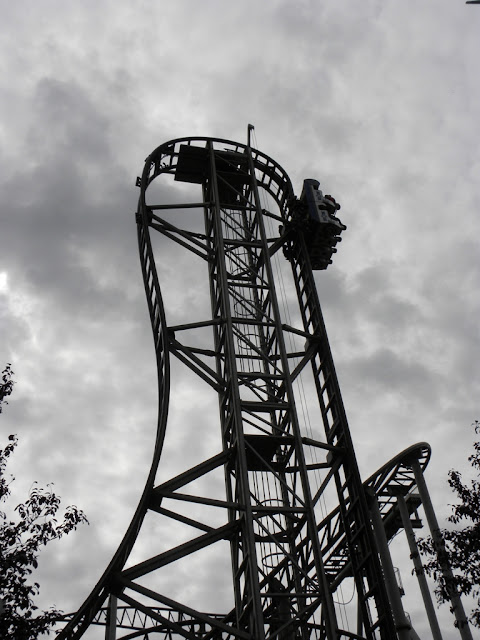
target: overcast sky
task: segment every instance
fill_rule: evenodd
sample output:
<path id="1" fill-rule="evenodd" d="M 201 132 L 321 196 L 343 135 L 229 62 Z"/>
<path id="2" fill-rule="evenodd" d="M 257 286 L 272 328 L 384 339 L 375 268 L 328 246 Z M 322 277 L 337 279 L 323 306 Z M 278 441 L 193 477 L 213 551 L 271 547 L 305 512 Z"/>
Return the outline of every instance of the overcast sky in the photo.
<path id="1" fill-rule="evenodd" d="M 480 9 L 457 0 L 272 1 L 78 2 L 39 0 L 14 3 L 0 0 L 3 27 L 0 37 L 0 183 L 2 207 L 0 255 L 0 364 L 11 362 L 18 384 L 1 420 L 2 438 L 15 431 L 21 442 L 10 469 L 16 477 L 13 499 L 22 500 L 35 479 L 43 485 L 53 481 L 65 504 L 78 504 L 92 523 L 44 553 L 38 578 L 42 584 L 41 605 L 74 611 L 101 574 L 131 518 L 147 473 L 156 424 L 156 379 L 154 353 L 138 257 L 134 216 L 138 191 L 134 186 L 146 156 L 163 141 L 182 136 L 216 136 L 246 142 L 247 123 L 254 123 L 258 147 L 286 168 L 299 195 L 303 178 L 314 177 L 342 204 L 341 219 L 348 226 L 333 265 L 316 279 L 363 478 L 400 451 L 418 441 L 429 441 L 434 452 L 426 475 L 440 519 L 449 514 L 446 475 L 451 467 L 467 470 L 474 434 L 470 424 L 480 416 L 478 401 L 479 365 L 479 262 L 480 84 L 478 80 Z M 196 420 L 208 401 L 190 376 L 180 377 L 172 395 L 181 408 L 171 418 L 180 431 Z M 181 273 L 182 287 L 166 312 L 174 319 L 196 301 L 198 273 L 184 272 L 174 260 L 163 259 L 162 281 Z M 197 425 L 202 438 L 211 425 L 206 419 Z M 173 440 L 172 452 L 186 445 Z"/>

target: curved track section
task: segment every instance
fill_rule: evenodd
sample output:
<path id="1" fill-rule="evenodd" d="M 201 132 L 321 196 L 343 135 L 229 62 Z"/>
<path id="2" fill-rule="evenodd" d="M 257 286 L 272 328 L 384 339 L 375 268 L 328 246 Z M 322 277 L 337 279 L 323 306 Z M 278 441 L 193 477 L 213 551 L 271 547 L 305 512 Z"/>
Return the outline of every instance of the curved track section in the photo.
<path id="1" fill-rule="evenodd" d="M 93 621 L 108 597 L 112 592 L 112 584 L 115 574 L 122 570 L 132 550 L 148 509 L 148 505 L 160 459 L 167 423 L 170 387 L 170 375 L 166 320 L 158 278 L 155 265 L 148 226 L 148 218 L 144 207 L 145 197 L 144 191 L 148 183 L 148 177 L 145 171 L 137 218 L 139 254 L 154 340 L 157 369 L 159 408 L 156 434 L 151 465 L 142 495 L 135 513 L 124 537 L 118 549 L 103 575 L 85 602 L 58 636 L 60 640 L 79 638 Z"/>
<path id="2" fill-rule="evenodd" d="M 140 260 L 153 335 L 157 367 L 159 405 L 157 427 L 153 450 L 152 461 L 143 492 L 132 520 L 121 543 L 106 570 L 84 603 L 59 633 L 58 640 L 74 640 L 81 637 L 90 625 L 102 624 L 105 600 L 111 595 L 117 595 L 125 588 L 116 581 L 120 573 L 124 569 L 139 533 L 152 499 L 155 478 L 160 461 L 167 423 L 170 387 L 170 373 L 167 325 L 158 276 L 156 269 L 149 228 L 152 218 L 152 208 L 146 204 L 146 194 L 149 184 L 162 173 L 175 173 L 180 146 L 201 142 L 206 145 L 214 143 L 223 145 L 225 150 L 244 154 L 248 146 L 228 140 L 198 137 L 172 139 L 155 149 L 146 160 L 142 177 L 137 179 L 140 195 L 136 217 Z M 282 212 L 286 212 L 288 202 L 294 195 L 290 179 L 281 166 L 266 155 L 254 149 L 250 149 L 259 184 L 273 197 Z"/>
<path id="3" fill-rule="evenodd" d="M 379 502 L 382 515 L 384 520 L 395 504 L 394 492 L 392 490 L 401 488 L 405 494 L 412 491 L 416 484 L 415 477 L 411 465 L 412 460 L 418 460 L 422 471 L 424 471 L 430 459 L 431 453 L 431 449 L 429 444 L 425 442 L 421 442 L 410 447 L 399 453 L 368 478 L 364 484 L 365 488 L 373 490 Z"/>
<path id="4" fill-rule="evenodd" d="M 376 497 L 388 540 L 392 539 L 401 527 L 398 512 L 396 496 L 396 490 L 401 489 L 404 495 L 412 492 L 416 486 L 416 481 L 411 465 L 412 460 L 418 460 L 423 473 L 430 459 L 431 452 L 430 445 L 423 442 L 411 446 L 397 455 L 381 467 L 365 481 L 363 485 L 366 491 L 372 491 Z M 349 557 L 347 542 L 341 519 L 340 507 L 331 512 L 318 526 L 319 535 L 321 536 L 322 550 L 325 560 L 325 568 L 330 577 L 333 590 L 348 576 L 352 576 L 352 568 Z"/>
<path id="5" fill-rule="evenodd" d="M 259 185 L 271 194 L 286 217 L 286 205 L 294 195 L 292 184 L 285 170 L 271 158 L 265 154 L 240 143 L 224 139 L 205 137 L 190 137 L 175 139 L 165 143 L 156 148 L 146 160 L 142 177 L 137 179 L 137 184 L 141 189 L 139 205 L 139 213 L 147 223 L 151 209 L 156 207 L 149 207 L 146 202 L 146 192 L 149 184 L 162 173 L 174 174 L 176 169 L 181 145 L 194 146 L 198 143 L 222 145 L 223 151 L 244 154 L 248 149 L 251 153 L 254 166 L 257 172 L 256 178 Z M 148 223 L 145 230 L 148 234 Z"/>

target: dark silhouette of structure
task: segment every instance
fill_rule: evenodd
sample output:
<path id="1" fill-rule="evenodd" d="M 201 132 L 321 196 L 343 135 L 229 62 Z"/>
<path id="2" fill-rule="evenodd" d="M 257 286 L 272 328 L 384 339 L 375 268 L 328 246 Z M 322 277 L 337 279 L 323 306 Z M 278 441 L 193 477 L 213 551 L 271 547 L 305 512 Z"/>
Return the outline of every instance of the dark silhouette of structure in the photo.
<path id="1" fill-rule="evenodd" d="M 289 177 L 277 163 L 248 144 L 208 138 L 184 138 L 162 144 L 147 159 L 142 177 L 137 179 L 140 194 L 137 219 L 139 249 L 158 367 L 159 417 L 152 464 L 138 508 L 117 553 L 89 597 L 60 633 L 59 640 L 73 640 L 102 625 L 107 639 L 160 638 L 260 640 L 350 639 L 405 640 L 417 637 L 404 612 L 387 541 L 404 528 L 415 551 L 414 526 L 418 524 L 417 508 L 430 502 L 422 476 L 431 451 L 425 442 L 408 448 L 363 483 L 360 476 L 312 271 L 327 269 L 345 228 L 336 215 L 340 207 L 332 196 L 322 194 L 318 180 L 305 179 L 300 198 L 295 197 Z M 171 355 L 189 368 L 209 392 L 218 394 L 219 424 L 208 433 L 197 434 L 193 424 L 191 437 L 216 440 L 215 451 L 192 466 L 186 465 L 180 446 L 173 475 L 157 484 L 156 477 L 167 428 Z M 210 313 L 195 305 L 183 311 L 188 318 L 183 324 L 168 325 L 162 300 L 155 256 L 171 242 L 180 256 L 189 255 L 206 269 L 210 294 Z M 343 627 L 336 595 L 345 583 L 354 590 L 355 633 Z M 133 549 L 147 518 L 159 523 L 153 548 L 139 547 L 144 559 L 131 560 Z M 204 580 L 194 559 L 207 553 L 210 565 L 231 566 L 229 579 Z M 167 192 L 174 201 L 177 192 L 164 178 L 194 185 L 202 195 L 187 202 L 165 202 Z M 200 591 L 216 593 L 211 601 L 226 608 L 211 614 L 196 604 Z M 425 582 L 420 585 L 435 639 L 441 637 Z M 296 302 L 289 312 L 281 299 L 281 283 L 289 277 L 284 299 Z M 159 203 L 149 197 L 157 183 L 165 186 Z M 178 575 L 184 575 L 182 588 L 174 584 Z M 419 563 L 415 570 L 425 580 Z"/>

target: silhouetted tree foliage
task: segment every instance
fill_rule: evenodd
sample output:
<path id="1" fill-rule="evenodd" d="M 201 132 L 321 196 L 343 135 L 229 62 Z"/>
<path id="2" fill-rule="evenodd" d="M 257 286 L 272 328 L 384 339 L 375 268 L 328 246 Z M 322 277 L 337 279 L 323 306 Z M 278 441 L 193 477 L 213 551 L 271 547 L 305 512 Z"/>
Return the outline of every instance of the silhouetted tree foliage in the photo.
<path id="1" fill-rule="evenodd" d="M 448 482 L 453 491 L 459 499 L 459 503 L 452 505 L 452 513 L 447 520 L 455 526 L 451 529 L 441 529 L 446 551 L 436 549 L 431 537 L 419 540 L 420 549 L 428 558 L 425 568 L 428 574 L 434 577 L 437 586 L 435 591 L 439 602 L 450 602 L 450 594 L 455 588 L 460 595 L 470 595 L 476 600 L 476 606 L 469 618 L 473 625 L 480 627 L 480 442 L 476 441 L 474 445 L 474 452 L 468 459 L 478 476 L 467 484 L 463 482 L 461 473 L 455 470 L 451 470 L 448 475 Z M 451 567 L 454 574 L 453 584 L 446 581 L 441 571 L 440 563 L 445 556 Z M 480 421 L 475 421 L 473 425 L 477 434 L 480 430 Z"/>
<path id="2" fill-rule="evenodd" d="M 15 508 L 11 516 L 0 509 L 0 638 L 11 638 L 17 640 L 35 640 L 41 635 L 48 634 L 49 630 L 63 613 L 53 608 L 39 612 L 34 603 L 34 597 L 39 593 L 39 583 L 31 581 L 30 576 L 38 565 L 38 555 L 41 548 L 49 542 L 71 532 L 82 522 L 87 522 L 85 514 L 74 506 L 67 507 L 62 519 L 57 520 L 61 500 L 49 488 L 45 490 L 34 484 L 26 501 Z M 10 495 L 9 483 L 4 475 L 8 461 L 17 445 L 17 436 L 10 435 L 6 446 L 0 450 L 0 503 L 4 503 Z M 13 372 L 8 364 L 2 374 L 2 380 L 0 384 L 0 414 L 6 399 L 13 391 Z"/>
<path id="3" fill-rule="evenodd" d="M 14 383 L 12 377 L 13 373 L 11 369 L 11 366 L 8 362 L 2 374 L 2 380 L 0 384 L 0 413 L 2 413 L 3 408 L 3 404 L 8 404 L 8 402 L 4 399 L 12 393 Z"/>

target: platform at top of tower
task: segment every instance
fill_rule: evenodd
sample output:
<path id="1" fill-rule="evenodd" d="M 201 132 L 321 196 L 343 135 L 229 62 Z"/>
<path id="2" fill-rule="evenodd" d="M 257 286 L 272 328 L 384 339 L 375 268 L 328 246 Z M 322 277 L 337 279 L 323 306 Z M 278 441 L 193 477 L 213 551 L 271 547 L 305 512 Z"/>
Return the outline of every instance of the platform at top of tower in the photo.
<path id="1" fill-rule="evenodd" d="M 199 147 L 191 145 L 181 145 L 178 158 L 175 175 L 175 181 L 195 183 L 201 184 L 208 176 L 210 172 L 209 151 L 207 147 Z M 248 163 L 248 159 L 246 155 L 233 151 L 222 151 L 214 151 L 216 169 L 218 173 L 237 173 L 241 168 L 247 173 Z"/>

